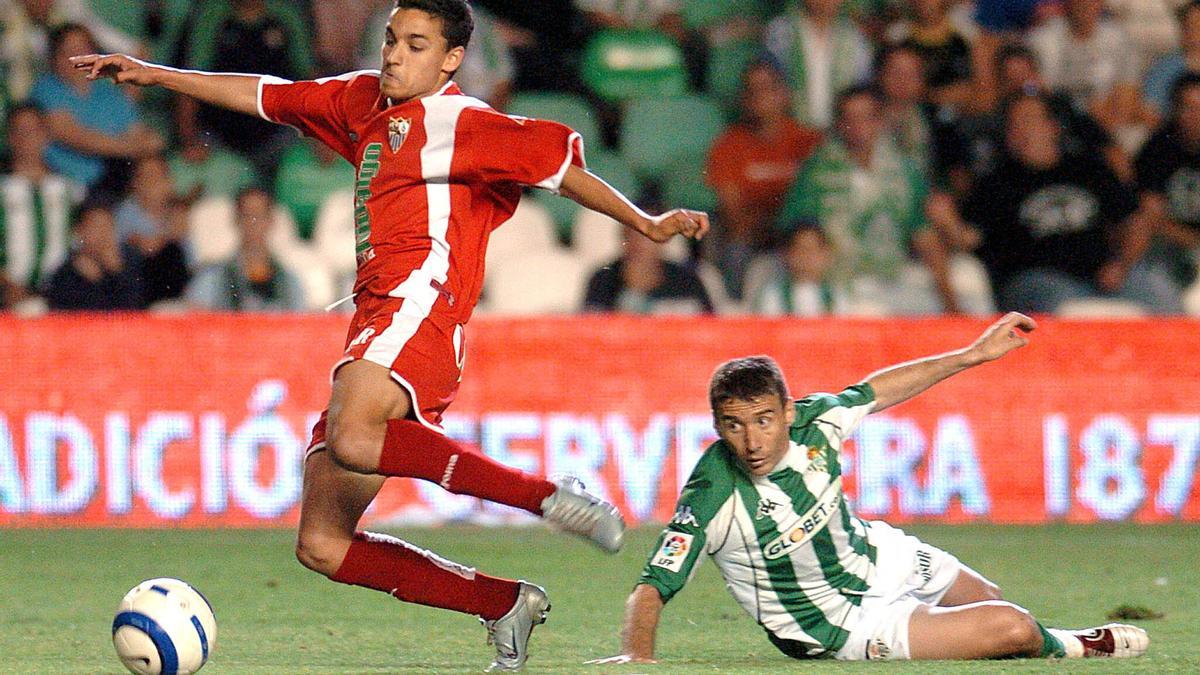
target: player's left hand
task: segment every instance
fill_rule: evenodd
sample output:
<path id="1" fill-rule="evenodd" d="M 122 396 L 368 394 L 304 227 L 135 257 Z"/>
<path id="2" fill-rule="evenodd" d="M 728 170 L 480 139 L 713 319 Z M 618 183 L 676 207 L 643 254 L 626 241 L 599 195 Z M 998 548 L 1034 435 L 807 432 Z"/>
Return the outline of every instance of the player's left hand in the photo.
<path id="1" fill-rule="evenodd" d="M 624 654 L 610 657 L 585 661 L 583 665 L 616 665 L 639 664 L 657 664 L 658 660 L 651 658 L 642 658 L 627 654 Z"/>
<path id="2" fill-rule="evenodd" d="M 651 239 L 660 243 L 667 242 L 673 235 L 680 234 L 686 237 L 698 240 L 702 239 L 709 229 L 709 218 L 707 213 L 684 209 L 675 209 L 651 218 L 644 234 Z"/>
<path id="3" fill-rule="evenodd" d="M 1028 344 L 1029 340 L 1021 333 L 1027 333 L 1036 329 L 1037 323 L 1030 317 L 1017 312 L 1010 312 L 993 324 L 970 346 L 969 351 L 978 357 L 980 363 L 997 359 L 1013 350 Z"/>

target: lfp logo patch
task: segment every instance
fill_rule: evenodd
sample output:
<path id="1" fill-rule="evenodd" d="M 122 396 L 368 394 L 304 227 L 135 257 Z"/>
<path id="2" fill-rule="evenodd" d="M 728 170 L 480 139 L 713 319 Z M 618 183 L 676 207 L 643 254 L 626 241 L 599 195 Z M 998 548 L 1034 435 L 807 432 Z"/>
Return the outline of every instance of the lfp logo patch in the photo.
<path id="1" fill-rule="evenodd" d="M 651 565 L 660 567 L 673 572 L 680 572 L 693 543 L 693 535 L 685 533 L 666 531 L 662 546 L 652 560 Z"/>

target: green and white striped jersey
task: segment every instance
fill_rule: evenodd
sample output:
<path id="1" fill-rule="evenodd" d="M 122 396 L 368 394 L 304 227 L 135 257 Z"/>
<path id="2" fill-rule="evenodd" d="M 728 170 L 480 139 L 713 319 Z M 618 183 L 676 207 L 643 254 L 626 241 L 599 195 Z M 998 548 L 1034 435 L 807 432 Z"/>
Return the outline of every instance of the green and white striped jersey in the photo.
<path id="1" fill-rule="evenodd" d="M 735 599 L 758 623 L 777 637 L 802 643 L 811 657 L 832 656 L 842 647 L 859 618 L 862 596 L 872 579 L 876 553 L 868 538 L 866 524 L 852 514 L 843 494 L 839 452 L 843 442 L 874 407 L 875 397 L 870 385 L 864 383 L 848 388 L 838 395 L 816 394 L 795 402 L 796 418 L 790 429 L 790 448 L 775 470 L 765 477 L 752 477 L 739 466 L 733 450 L 719 440 L 705 451 L 682 491 L 674 515 L 642 572 L 640 582 L 655 587 L 667 602 L 687 583 L 703 551 L 713 558 Z"/>
<path id="2" fill-rule="evenodd" d="M 58 175 L 48 175 L 36 184 L 25 177 L 14 174 L 0 177 L 0 272 L 13 282 L 35 290 L 42 280 L 48 279 L 65 260 L 69 247 L 69 227 L 73 208 L 82 198 L 82 188 Z"/>

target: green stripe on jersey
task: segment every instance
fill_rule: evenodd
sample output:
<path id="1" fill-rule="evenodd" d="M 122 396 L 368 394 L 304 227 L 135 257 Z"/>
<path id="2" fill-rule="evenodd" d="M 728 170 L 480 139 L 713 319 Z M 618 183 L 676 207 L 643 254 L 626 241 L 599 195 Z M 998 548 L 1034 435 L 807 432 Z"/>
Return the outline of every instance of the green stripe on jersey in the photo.
<path id="1" fill-rule="evenodd" d="M 754 525 L 759 547 L 765 562 L 766 570 L 773 590 L 782 605 L 800 626 L 803 631 L 820 642 L 820 647 L 835 653 L 848 640 L 849 632 L 830 622 L 820 608 L 803 591 L 795 574 L 790 556 L 770 560 L 766 558 L 766 548 L 784 534 L 777 528 L 773 519 L 768 518 L 754 519 L 754 512 L 759 500 L 759 494 L 749 480 L 739 476 L 735 486 Z"/>
<path id="2" fill-rule="evenodd" d="M 35 243 L 35 252 L 33 262 L 30 271 L 28 286 L 32 288 L 37 288 L 41 277 L 42 269 L 42 264 L 46 251 L 48 235 L 45 210 L 45 200 L 42 188 L 35 184 L 32 188 L 33 220 Z"/>

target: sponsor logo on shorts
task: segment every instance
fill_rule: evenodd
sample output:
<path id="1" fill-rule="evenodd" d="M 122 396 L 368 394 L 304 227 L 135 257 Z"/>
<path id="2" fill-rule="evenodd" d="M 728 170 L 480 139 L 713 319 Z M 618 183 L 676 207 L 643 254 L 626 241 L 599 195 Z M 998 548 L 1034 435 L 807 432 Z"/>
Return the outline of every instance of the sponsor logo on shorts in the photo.
<path id="1" fill-rule="evenodd" d="M 888 644 L 881 639 L 877 638 L 873 638 L 868 642 L 866 650 L 866 656 L 868 660 L 873 660 L 886 659 L 890 656 L 892 651 Z"/>
<path id="2" fill-rule="evenodd" d="M 932 566 L 932 553 L 924 549 L 918 549 L 916 553 L 917 571 L 920 576 L 923 580 L 924 584 L 928 584 L 932 579 L 933 575 Z"/>
<path id="3" fill-rule="evenodd" d="M 667 531 L 664 537 L 662 546 L 655 554 L 650 564 L 674 572 L 680 572 L 690 550 L 694 538 L 691 534 Z"/>
<path id="4" fill-rule="evenodd" d="M 374 327 L 368 327 L 364 329 L 350 342 L 349 347 L 354 347 L 359 345 L 363 345 L 370 341 L 377 331 Z"/>

